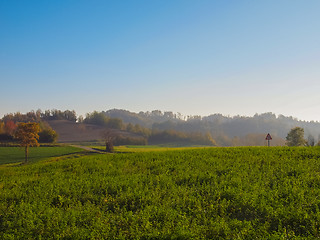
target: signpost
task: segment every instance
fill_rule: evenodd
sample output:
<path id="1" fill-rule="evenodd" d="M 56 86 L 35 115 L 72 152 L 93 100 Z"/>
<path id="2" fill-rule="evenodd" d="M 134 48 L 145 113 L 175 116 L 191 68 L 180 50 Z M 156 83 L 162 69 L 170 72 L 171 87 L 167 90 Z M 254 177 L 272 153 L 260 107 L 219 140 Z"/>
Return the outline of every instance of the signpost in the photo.
<path id="1" fill-rule="evenodd" d="M 268 133 L 265 139 L 266 140 L 268 141 L 268 147 L 270 147 L 270 140 L 272 140 L 272 138 L 270 134 Z"/>

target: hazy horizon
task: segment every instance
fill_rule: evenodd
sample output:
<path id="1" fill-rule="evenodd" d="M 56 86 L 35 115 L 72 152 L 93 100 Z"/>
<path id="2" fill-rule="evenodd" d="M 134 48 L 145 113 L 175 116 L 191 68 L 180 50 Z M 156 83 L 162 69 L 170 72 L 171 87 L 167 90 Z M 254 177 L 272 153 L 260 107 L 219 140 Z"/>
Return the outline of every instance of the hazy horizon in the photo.
<path id="1" fill-rule="evenodd" d="M 94 110 L 87 112 L 83 113 L 79 113 L 73 109 L 57 109 L 53 108 L 55 109 L 37 109 L 37 110 L 33 109 L 29 111 L 23 112 L 18 111 L 19 113 L 24 114 L 28 113 L 29 112 L 35 112 L 38 110 L 41 110 L 43 114 L 46 110 L 52 111 L 54 110 L 63 111 L 75 111 L 78 119 L 81 115 L 85 119 L 87 114 L 91 114 L 96 111 L 99 112 L 103 112 L 107 113 L 108 111 L 117 110 L 122 110 L 127 111 L 131 113 L 138 114 L 141 112 L 145 113 L 149 112 L 150 113 L 154 111 L 159 111 L 163 114 L 167 112 L 171 112 L 174 114 L 180 115 L 180 116 L 182 120 L 187 120 L 189 116 L 190 118 L 199 116 L 202 118 L 209 117 L 213 115 L 220 115 L 220 114 L 224 117 L 230 118 L 243 117 L 253 118 L 256 115 L 260 116 L 266 114 L 273 114 L 277 119 L 281 116 L 288 118 L 292 117 L 295 120 L 299 121 L 314 122 L 319 123 L 320 121 L 300 119 L 294 116 L 288 115 L 279 114 L 272 112 L 254 113 L 256 114 L 250 115 L 243 115 L 239 114 L 235 115 L 225 114 L 217 112 L 213 112 L 209 114 L 205 115 L 189 114 L 184 114 L 180 112 L 176 112 L 168 110 L 169 111 L 163 111 L 159 109 L 145 110 L 133 111 L 126 109 L 117 109 L 115 108 L 102 110 L 100 111 Z M 10 114 L 14 114 L 18 112 L 8 112 L 0 117 L 0 119 L 4 117 L 5 115 Z"/>
<path id="2" fill-rule="evenodd" d="M 206 116 L 216 113 L 220 113 L 226 116 L 248 116 L 269 112 L 308 121 L 320 121 L 319 110 L 320 100 L 318 96 L 320 72 L 318 64 L 320 60 L 320 29 L 319 1 L 262 1 L 258 2 L 240 1 L 191 1 L 187 0 L 171 1 L 79 1 L 0 1 L 0 27 L 2 34 L 0 41 L 0 79 L 1 83 L 0 106 L 0 116 L 18 111 L 24 113 L 32 110 L 45 109 L 75 110 L 80 115 L 96 110 L 123 109 L 135 112 L 156 110 L 178 112 L 184 115 L 197 115 Z"/>

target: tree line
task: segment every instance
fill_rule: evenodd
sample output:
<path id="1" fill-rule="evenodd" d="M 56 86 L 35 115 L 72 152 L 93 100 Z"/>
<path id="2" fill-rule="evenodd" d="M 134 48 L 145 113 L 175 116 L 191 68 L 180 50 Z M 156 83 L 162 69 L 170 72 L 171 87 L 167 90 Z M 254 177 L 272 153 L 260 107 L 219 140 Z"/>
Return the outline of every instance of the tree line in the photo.
<path id="1" fill-rule="evenodd" d="M 304 137 L 312 139 L 317 143 L 320 139 L 320 123 L 316 121 L 302 121 L 290 116 L 279 115 L 269 112 L 255 115 L 251 117 L 245 116 L 225 116 L 221 114 L 214 114 L 207 116 L 184 116 L 180 113 L 164 112 L 157 110 L 146 112 L 133 113 L 126 110 L 113 109 L 102 113 L 109 117 L 117 117 L 123 120 L 124 123 L 138 124 L 143 127 L 147 127 L 153 130 L 157 130 L 161 131 L 168 130 L 173 130 L 181 132 L 201 132 L 203 135 L 209 132 L 219 146 L 234 146 L 263 145 L 265 144 L 263 135 L 270 132 L 274 138 L 272 142 L 276 145 L 284 145 L 287 134 L 293 127 L 300 127 L 304 129 Z"/>
<path id="2" fill-rule="evenodd" d="M 19 129 L 19 123 L 34 123 L 38 124 L 39 131 L 38 132 L 38 138 L 37 140 L 41 143 L 53 143 L 57 140 L 58 134 L 50 126 L 45 120 L 44 116 L 39 109 L 37 112 L 32 111 L 25 114 L 19 112 L 12 114 L 8 114 L 3 117 L 0 121 L 0 142 L 4 143 L 8 143 L 18 141 L 16 135 Z"/>
<path id="3" fill-rule="evenodd" d="M 304 139 L 306 139 L 306 145 L 310 146 L 318 144 L 320 137 L 320 122 L 312 122 L 300 121 L 292 117 L 286 117 L 282 115 L 277 116 L 272 113 L 257 114 L 252 117 L 238 116 L 231 117 L 220 114 L 214 114 L 206 117 L 196 116 L 184 116 L 179 113 L 167 112 L 163 112 L 156 110 L 149 112 L 143 112 L 135 113 L 124 110 L 119 110 L 115 109 L 107 111 L 87 113 L 85 117 L 79 116 L 79 118 L 74 110 L 67 110 L 63 111 L 55 109 L 42 111 L 41 109 L 23 114 L 18 112 L 5 115 L 0 121 L 0 141 L 9 141 L 14 139 L 14 133 L 19 122 L 35 122 L 40 124 L 39 142 L 54 142 L 57 138 L 56 134 L 47 122 L 54 120 L 65 120 L 80 123 L 97 125 L 107 129 L 115 129 L 128 132 L 139 137 L 135 138 L 119 136 L 115 142 L 118 144 L 134 143 L 143 144 L 158 144 L 172 142 L 179 142 L 189 144 L 193 144 L 217 146 L 250 146 L 265 145 L 264 136 L 268 131 L 273 135 L 272 145 L 285 145 L 287 133 L 294 127 L 299 127 L 304 129 Z"/>
<path id="4" fill-rule="evenodd" d="M 104 112 L 99 112 L 95 111 L 87 114 L 85 119 L 81 122 L 88 124 L 92 124 L 102 126 L 106 128 L 122 130 L 135 134 L 141 137 L 139 141 L 138 139 L 138 143 L 143 144 L 159 144 L 171 142 L 176 142 L 188 144 L 207 145 L 213 146 L 217 144 L 213 139 L 210 133 L 192 132 L 182 132 L 171 129 L 172 130 L 165 130 L 151 129 L 146 127 L 142 127 L 140 124 L 124 123 L 120 118 L 111 118 L 107 116 Z M 133 141 L 132 139 L 128 138 L 124 138 L 120 136 L 113 141 L 117 144 L 122 144 L 126 142 L 133 142 L 137 143 L 137 140 Z"/>
<path id="5" fill-rule="evenodd" d="M 38 111 L 33 111 L 33 110 L 24 114 L 23 114 L 19 112 L 6 114 L 2 119 L 3 122 L 6 122 L 10 120 L 14 122 L 40 122 L 44 120 L 65 120 L 77 122 L 77 115 L 75 111 L 73 110 L 67 110 L 63 111 L 55 109 L 42 111 L 41 109 L 36 110 Z"/>

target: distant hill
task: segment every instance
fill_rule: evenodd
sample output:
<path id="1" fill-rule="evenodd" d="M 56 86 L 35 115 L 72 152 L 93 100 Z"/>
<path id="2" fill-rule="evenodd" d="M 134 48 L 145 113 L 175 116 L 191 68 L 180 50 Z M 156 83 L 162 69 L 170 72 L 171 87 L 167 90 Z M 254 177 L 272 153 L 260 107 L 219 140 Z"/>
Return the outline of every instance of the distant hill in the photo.
<path id="1" fill-rule="evenodd" d="M 102 139 L 101 134 L 105 129 L 105 128 L 100 126 L 88 124 L 81 123 L 77 123 L 72 121 L 64 120 L 50 120 L 52 121 L 47 121 L 48 123 L 52 128 L 54 130 L 58 133 L 58 142 L 64 143 L 71 142 L 84 142 L 100 140 Z M 125 131 L 118 130 L 114 130 L 117 135 L 119 135 L 123 137 L 140 137 L 136 135 Z"/>
<path id="2" fill-rule="evenodd" d="M 127 123 L 138 124 L 144 127 L 151 128 L 154 123 L 161 123 L 171 120 L 169 121 L 178 122 L 183 120 L 180 117 L 182 118 L 182 115 L 178 113 L 176 114 L 172 112 L 162 112 L 159 110 L 154 110 L 150 112 L 149 111 L 136 113 L 125 110 L 117 109 L 111 109 L 113 110 L 104 111 L 103 113 L 107 116 L 111 118 L 117 118 L 121 119 L 124 123 Z"/>
<path id="3" fill-rule="evenodd" d="M 149 112 L 142 112 L 136 113 L 125 110 L 112 109 L 103 113 L 109 117 L 122 119 L 126 123 L 131 123 L 138 124 L 144 127 L 148 127 L 154 130 L 173 130 L 185 132 L 200 132 L 204 133 L 209 132 L 214 139 L 224 139 L 222 145 L 232 145 L 233 139 L 238 138 L 242 139 L 259 134 L 263 135 L 269 133 L 273 136 L 278 138 L 285 139 L 290 129 L 297 126 L 304 128 L 306 139 L 310 134 L 314 137 L 316 141 L 320 141 L 320 123 L 312 121 L 301 121 L 295 118 L 281 115 L 277 116 L 272 113 L 257 114 L 252 117 L 242 116 L 235 116 L 231 117 L 220 114 L 213 114 L 205 117 L 197 116 L 184 116 L 170 112 L 163 112 L 156 110 Z"/>
<path id="4" fill-rule="evenodd" d="M 221 114 L 214 114 L 207 116 L 184 116 L 179 113 L 168 112 L 164 112 L 157 110 L 136 113 L 125 110 L 117 109 L 108 110 L 108 111 L 88 113 L 85 119 L 81 117 L 77 118 L 76 112 L 67 110 L 63 111 L 54 109 L 43 111 L 39 110 L 35 112 L 33 111 L 24 114 L 18 113 L 5 115 L 0 121 L 0 134 L 11 137 L 11 133 L 18 122 L 48 122 L 51 127 L 59 134 L 58 142 L 74 142 L 95 141 L 101 139 L 101 132 L 108 128 L 112 128 L 118 137 L 118 144 L 142 144 L 158 142 L 183 141 L 188 141 L 194 144 L 211 143 L 218 146 L 262 146 L 266 144 L 264 137 L 269 132 L 273 138 L 272 145 L 284 145 L 286 136 L 290 130 L 295 127 L 303 127 L 305 134 L 305 139 L 317 143 L 320 139 L 320 123 L 312 121 L 302 121 L 292 117 L 288 117 L 271 113 L 256 114 L 252 117 L 244 116 L 225 116 Z"/>

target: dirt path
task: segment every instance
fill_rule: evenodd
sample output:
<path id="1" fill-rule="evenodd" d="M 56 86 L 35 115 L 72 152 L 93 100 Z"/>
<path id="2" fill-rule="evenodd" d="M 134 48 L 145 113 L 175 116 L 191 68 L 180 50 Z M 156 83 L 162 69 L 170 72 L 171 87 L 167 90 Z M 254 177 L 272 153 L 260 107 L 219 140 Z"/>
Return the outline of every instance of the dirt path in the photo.
<path id="1" fill-rule="evenodd" d="M 80 148 L 90 152 L 101 153 L 105 153 L 105 151 L 91 148 L 86 146 L 76 145 L 73 144 L 69 146 Z"/>

